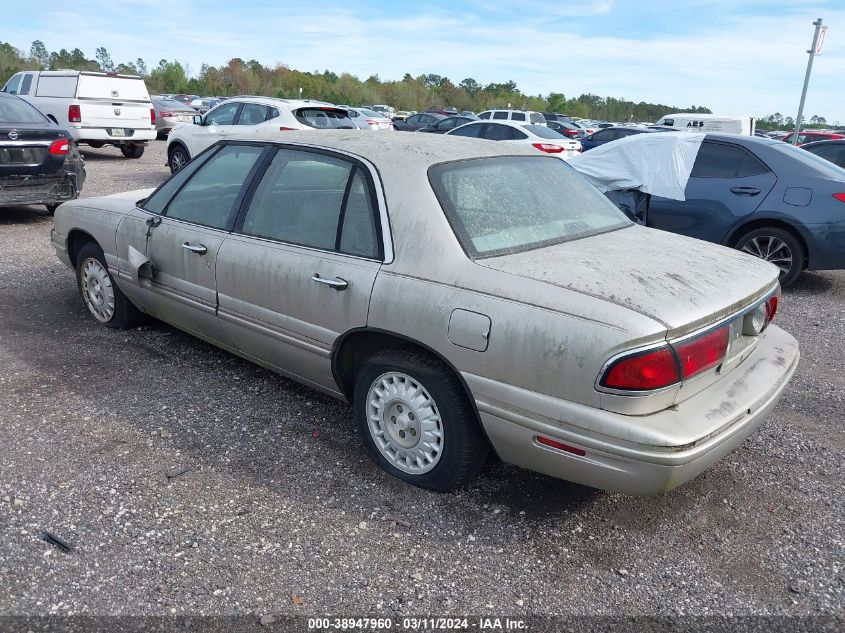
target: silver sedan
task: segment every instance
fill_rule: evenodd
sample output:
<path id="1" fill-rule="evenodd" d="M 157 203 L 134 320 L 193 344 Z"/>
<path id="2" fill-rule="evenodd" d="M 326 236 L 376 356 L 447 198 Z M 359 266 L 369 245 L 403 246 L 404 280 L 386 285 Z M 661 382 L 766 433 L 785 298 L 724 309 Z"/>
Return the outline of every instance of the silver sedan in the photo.
<path id="1" fill-rule="evenodd" d="M 129 327 L 153 316 L 222 348 L 352 404 L 352 413 L 368 455 L 383 469 L 411 484 L 448 491 L 473 479 L 492 450 L 506 462 L 587 485 L 632 494 L 658 494 L 695 477 L 741 443 L 769 416 L 798 365 L 797 341 L 772 323 L 780 297 L 777 267 L 731 249 L 635 225 L 565 162 L 514 146 L 439 135 L 363 135 L 357 132 L 329 131 L 322 134 L 289 131 L 283 141 L 222 141 L 207 150 L 155 190 L 68 202 L 57 210 L 52 242 L 61 261 L 75 270 L 85 308 L 98 323 L 115 328 Z"/>

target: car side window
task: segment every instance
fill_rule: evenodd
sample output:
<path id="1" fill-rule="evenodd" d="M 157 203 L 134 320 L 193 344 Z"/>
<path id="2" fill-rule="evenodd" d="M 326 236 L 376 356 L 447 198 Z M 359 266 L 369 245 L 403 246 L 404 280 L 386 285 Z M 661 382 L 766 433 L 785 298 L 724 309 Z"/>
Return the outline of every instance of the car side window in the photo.
<path id="1" fill-rule="evenodd" d="M 316 153 L 292 150 L 279 150 L 274 157 L 253 196 L 243 220 L 241 233 L 313 248 L 366 257 L 377 257 L 379 253 L 374 208 L 366 177 L 360 167 L 348 161 Z"/>
<path id="2" fill-rule="evenodd" d="M 443 120 L 436 124 L 437 129 L 443 130 L 447 130 L 452 129 L 458 124 L 458 120 L 454 118 L 449 118 Z"/>
<path id="3" fill-rule="evenodd" d="M 478 115 L 480 119 L 485 120 L 486 120 L 490 119 L 491 113 L 488 111 L 484 111 L 486 112 L 483 112 Z"/>
<path id="4" fill-rule="evenodd" d="M 508 116 L 508 112 L 504 111 L 496 111 L 495 113 L 494 111 L 492 118 L 495 120 L 507 120 Z"/>
<path id="5" fill-rule="evenodd" d="M 280 111 L 276 108 L 272 107 L 268 107 L 267 110 L 267 120 L 271 120 L 280 116 Z"/>
<path id="6" fill-rule="evenodd" d="M 513 112 L 511 115 L 511 120 L 516 121 L 525 121 L 526 119 L 525 114 L 520 112 Z"/>
<path id="7" fill-rule="evenodd" d="M 741 147 L 724 143 L 709 142 L 705 141 L 700 148 L 690 175 L 697 178 L 714 178 L 731 179 L 750 176 L 768 172 L 768 168 L 749 152 Z"/>
<path id="8" fill-rule="evenodd" d="M 265 121 L 267 116 L 267 107 L 263 105 L 251 103 L 245 103 L 238 118 L 238 125 L 255 125 Z"/>
<path id="9" fill-rule="evenodd" d="M 235 202 L 251 170 L 263 151 L 264 147 L 241 145 L 225 145 L 202 165 L 172 199 L 163 212 L 168 217 L 220 229 L 226 228 Z"/>
<path id="10" fill-rule="evenodd" d="M 421 119 L 420 115 L 411 115 L 405 122 L 411 125 L 416 125 Z"/>
<path id="11" fill-rule="evenodd" d="M 140 206 L 145 210 L 157 214 L 161 214 L 173 196 L 200 166 L 202 166 L 209 158 L 215 154 L 215 150 L 210 150 L 202 153 L 189 162 L 180 170 L 166 181 L 150 196 Z"/>
<path id="12" fill-rule="evenodd" d="M 528 135 L 517 129 L 511 128 L 510 131 L 512 140 L 523 140 L 528 138 Z"/>
<path id="13" fill-rule="evenodd" d="M 514 129 L 506 125 L 494 125 L 492 124 L 487 126 L 484 132 L 484 138 L 495 141 L 512 140 L 515 138 L 513 134 Z"/>
<path id="14" fill-rule="evenodd" d="M 234 125 L 237 113 L 241 105 L 239 102 L 228 102 L 210 111 L 206 118 L 206 124 L 223 125 Z"/>
<path id="15" fill-rule="evenodd" d="M 460 127 L 449 134 L 451 136 L 457 136 L 477 138 L 481 135 L 483 124 L 471 124 Z"/>
<path id="16" fill-rule="evenodd" d="M 24 75 L 19 94 L 24 95 L 28 95 L 31 87 L 33 77 L 32 73 Z"/>
<path id="17" fill-rule="evenodd" d="M 602 130 L 595 132 L 592 136 L 592 140 L 597 141 L 608 141 L 613 139 L 613 131 L 609 130 Z"/>

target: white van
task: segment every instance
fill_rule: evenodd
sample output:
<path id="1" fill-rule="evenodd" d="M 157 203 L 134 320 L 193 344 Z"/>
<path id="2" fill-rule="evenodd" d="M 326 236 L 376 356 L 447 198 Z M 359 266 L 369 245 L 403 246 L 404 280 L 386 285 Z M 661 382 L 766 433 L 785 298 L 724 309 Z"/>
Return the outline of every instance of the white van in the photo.
<path id="1" fill-rule="evenodd" d="M 756 128 L 756 119 L 752 117 L 728 117 L 709 114 L 685 113 L 667 114 L 654 124 L 678 129 L 697 132 L 703 132 L 736 134 L 753 136 Z"/>
<path id="2" fill-rule="evenodd" d="M 53 71 L 23 71 L 12 76 L 3 88 L 4 92 L 18 95 L 31 103 L 47 116 L 69 131 L 77 143 L 84 143 L 96 148 L 107 144 L 119 147 L 126 158 L 140 158 L 148 142 L 156 138 L 155 113 L 143 79 L 135 75 L 67 70 Z"/>

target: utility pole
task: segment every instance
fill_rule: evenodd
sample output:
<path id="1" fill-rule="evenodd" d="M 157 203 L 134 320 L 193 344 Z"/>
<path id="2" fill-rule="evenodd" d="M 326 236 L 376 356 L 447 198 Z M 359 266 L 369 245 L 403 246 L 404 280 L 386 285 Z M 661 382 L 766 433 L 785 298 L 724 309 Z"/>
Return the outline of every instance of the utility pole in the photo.
<path id="1" fill-rule="evenodd" d="M 805 100 L 809 82 L 814 59 L 816 55 L 820 53 L 827 27 L 823 25 L 823 20 L 820 18 L 813 22 L 815 30 L 811 49 L 806 52 L 810 53 L 798 111 L 794 133 L 792 137 L 792 144 L 797 146 L 799 135 L 801 128 Z"/>

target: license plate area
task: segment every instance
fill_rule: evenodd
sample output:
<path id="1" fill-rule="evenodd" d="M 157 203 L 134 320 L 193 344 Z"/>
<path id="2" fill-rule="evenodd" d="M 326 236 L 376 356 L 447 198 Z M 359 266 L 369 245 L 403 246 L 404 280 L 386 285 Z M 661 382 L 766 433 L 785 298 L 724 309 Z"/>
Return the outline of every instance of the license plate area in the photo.
<path id="1" fill-rule="evenodd" d="M 131 131 L 124 128 L 111 128 L 109 131 L 111 136 L 120 138 L 128 136 L 131 136 Z"/>

